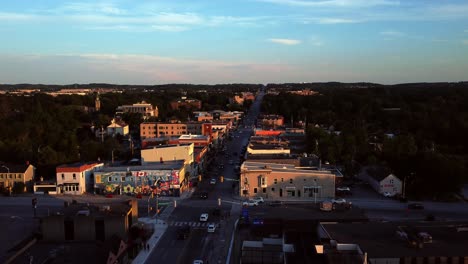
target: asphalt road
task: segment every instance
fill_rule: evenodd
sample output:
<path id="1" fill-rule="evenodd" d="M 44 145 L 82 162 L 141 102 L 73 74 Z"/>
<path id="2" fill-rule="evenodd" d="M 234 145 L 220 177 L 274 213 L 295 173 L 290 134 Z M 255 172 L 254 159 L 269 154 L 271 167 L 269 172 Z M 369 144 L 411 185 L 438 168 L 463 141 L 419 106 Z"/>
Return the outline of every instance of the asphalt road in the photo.
<path id="1" fill-rule="evenodd" d="M 180 202 L 167 219 L 168 228 L 156 247 L 148 258 L 146 263 L 192 263 L 196 258 L 211 263 L 225 263 L 230 241 L 234 227 L 234 223 L 240 212 L 241 206 L 241 201 L 235 200 L 239 176 L 234 169 L 241 164 L 241 158 L 242 148 L 248 144 L 250 136 L 254 133 L 252 127 L 258 115 L 263 94 L 263 92 L 252 105 L 250 110 L 237 130 L 230 132 L 233 139 L 224 141 L 225 145 L 216 151 L 211 170 L 207 172 L 208 177 L 203 177 L 202 181 L 198 183 L 197 191 L 191 198 Z M 190 236 L 185 240 L 177 240 L 177 229 L 186 224 L 192 226 Z M 217 227 L 215 233 L 207 233 L 207 227 L 208 223 L 214 223 Z M 200 223 L 199 218 L 202 213 L 210 213 L 207 223 Z M 202 201 L 197 194 L 202 191 L 208 192 L 208 198 Z M 224 217 L 212 215 L 214 208 L 220 208 Z M 212 176 L 216 180 L 216 184 L 209 184 Z M 224 176 L 224 181 L 220 182 L 220 176 Z M 222 169 L 218 165 L 223 165 Z"/>

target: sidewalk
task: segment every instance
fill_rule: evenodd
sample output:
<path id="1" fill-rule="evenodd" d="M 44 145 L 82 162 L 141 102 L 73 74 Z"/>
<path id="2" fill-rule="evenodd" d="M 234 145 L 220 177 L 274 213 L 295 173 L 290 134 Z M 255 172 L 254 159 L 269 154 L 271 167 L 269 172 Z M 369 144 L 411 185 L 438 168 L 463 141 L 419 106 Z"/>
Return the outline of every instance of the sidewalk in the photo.
<path id="1" fill-rule="evenodd" d="M 153 223 L 154 225 L 154 231 L 152 235 L 147 242 L 149 246 L 149 250 L 143 249 L 141 250 L 137 256 L 132 262 L 134 264 L 144 264 L 154 248 L 155 248 L 159 240 L 163 235 L 167 228 L 167 224 L 164 220 L 145 217 L 143 218 L 139 218 L 139 221 L 145 223 L 149 224 Z"/>
<path id="2" fill-rule="evenodd" d="M 163 211 L 158 217 L 158 220 L 153 217 L 143 217 L 138 219 L 140 223 L 153 224 L 154 226 L 154 232 L 150 238 L 147 242 L 149 246 L 149 250 L 142 249 L 138 254 L 136 258 L 131 262 L 134 264 L 144 264 L 147 260 L 153 249 L 156 247 L 159 240 L 164 234 L 168 226 L 166 220 L 170 215 L 174 209 L 174 207 L 170 206 Z M 193 194 L 194 190 L 193 188 L 188 191 L 183 193 L 180 197 L 175 198 L 175 200 L 183 200 L 189 198 Z"/>

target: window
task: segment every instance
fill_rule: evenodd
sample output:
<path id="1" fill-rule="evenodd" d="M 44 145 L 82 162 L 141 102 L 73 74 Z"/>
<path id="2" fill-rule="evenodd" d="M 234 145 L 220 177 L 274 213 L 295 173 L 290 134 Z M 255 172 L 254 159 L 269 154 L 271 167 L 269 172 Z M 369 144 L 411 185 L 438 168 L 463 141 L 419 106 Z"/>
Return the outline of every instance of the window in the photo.
<path id="1" fill-rule="evenodd" d="M 389 182 L 391 183 L 389 184 L 393 184 L 394 183 L 392 178 Z"/>
<path id="2" fill-rule="evenodd" d="M 291 185 L 293 183 L 293 179 L 291 179 L 289 181 Z"/>
<path id="3" fill-rule="evenodd" d="M 117 182 L 118 180 L 117 176 L 116 178 L 115 176 L 114 181 Z"/>
<path id="4" fill-rule="evenodd" d="M 274 192 L 275 192 L 275 188 L 271 188 L 271 191 Z"/>
<path id="5" fill-rule="evenodd" d="M 9 178 L 12 179 L 12 174 L 9 174 Z"/>
<path id="6" fill-rule="evenodd" d="M 112 177 L 108 177 L 108 182 L 112 182 Z"/>
<path id="7" fill-rule="evenodd" d="M 257 188 L 254 188 L 254 193 L 257 193 Z"/>
<path id="8" fill-rule="evenodd" d="M 263 190 L 263 193 L 266 193 L 266 188 L 263 188 L 262 192 Z"/>
<path id="9" fill-rule="evenodd" d="M 281 182 L 285 181 L 284 180 L 284 178 L 281 178 Z"/>
<path id="10" fill-rule="evenodd" d="M 125 176 L 122 176 L 121 179 L 122 182 L 125 182 Z"/>
<path id="11" fill-rule="evenodd" d="M 76 175 L 77 174 L 73 173 L 73 180 L 76 180 Z"/>
<path id="12" fill-rule="evenodd" d="M 274 179 L 274 184 L 277 184 L 277 179 Z"/>
<path id="13" fill-rule="evenodd" d="M 0 178 L 3 179 L 3 174 L 0 174 Z"/>

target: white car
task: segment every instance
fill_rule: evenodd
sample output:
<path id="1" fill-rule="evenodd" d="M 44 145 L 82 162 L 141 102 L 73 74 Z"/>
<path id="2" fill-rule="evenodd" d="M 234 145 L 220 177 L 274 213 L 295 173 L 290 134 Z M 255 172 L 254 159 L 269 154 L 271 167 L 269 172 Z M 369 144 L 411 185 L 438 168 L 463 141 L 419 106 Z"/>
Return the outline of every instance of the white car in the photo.
<path id="1" fill-rule="evenodd" d="M 201 215 L 199 220 L 201 221 L 199 222 L 207 222 L 208 218 L 208 213 L 204 213 L 202 214 Z"/>
<path id="2" fill-rule="evenodd" d="M 212 178 L 210 181 L 210 184 L 214 185 L 215 183 L 216 185 L 216 179 Z"/>
<path id="3" fill-rule="evenodd" d="M 247 200 L 249 201 L 244 201 L 242 205 L 245 206 L 258 206 L 258 202 L 257 202 L 253 200 Z"/>
<path id="4" fill-rule="evenodd" d="M 210 223 L 208 226 L 208 230 L 207 228 L 208 233 L 214 233 L 216 229 L 216 225 L 214 223 Z"/>
<path id="5" fill-rule="evenodd" d="M 193 264 L 202 264 L 205 263 L 201 260 L 195 260 L 194 259 Z"/>
<path id="6" fill-rule="evenodd" d="M 345 204 L 347 202 L 346 199 L 340 198 L 338 199 L 332 199 L 331 202 L 335 204 Z"/>
<path id="7" fill-rule="evenodd" d="M 264 201 L 263 197 L 254 197 L 252 200 L 258 203 L 264 203 Z"/>
<path id="8" fill-rule="evenodd" d="M 337 187 L 336 189 L 337 191 L 346 192 L 350 192 L 351 191 L 349 187 Z"/>
<path id="9" fill-rule="evenodd" d="M 385 192 L 383 193 L 384 197 L 394 197 L 395 195 L 395 193 Z"/>

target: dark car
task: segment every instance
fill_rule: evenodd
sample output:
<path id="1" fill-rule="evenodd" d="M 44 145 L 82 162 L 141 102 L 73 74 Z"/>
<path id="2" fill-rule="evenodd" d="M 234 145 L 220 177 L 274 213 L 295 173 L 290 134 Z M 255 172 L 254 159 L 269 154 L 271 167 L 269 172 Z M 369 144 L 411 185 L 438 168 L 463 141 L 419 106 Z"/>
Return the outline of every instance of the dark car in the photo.
<path id="1" fill-rule="evenodd" d="M 422 204 L 418 203 L 410 203 L 412 204 L 408 204 L 408 209 L 415 209 L 419 210 L 424 209 L 424 206 Z"/>
<path id="2" fill-rule="evenodd" d="M 185 225 L 177 230 L 177 239 L 181 240 L 185 240 L 186 239 L 190 236 L 191 227 L 189 225 Z"/>
<path id="3" fill-rule="evenodd" d="M 200 198 L 203 199 L 207 199 L 208 197 L 208 193 L 206 192 L 201 192 L 200 194 Z"/>

